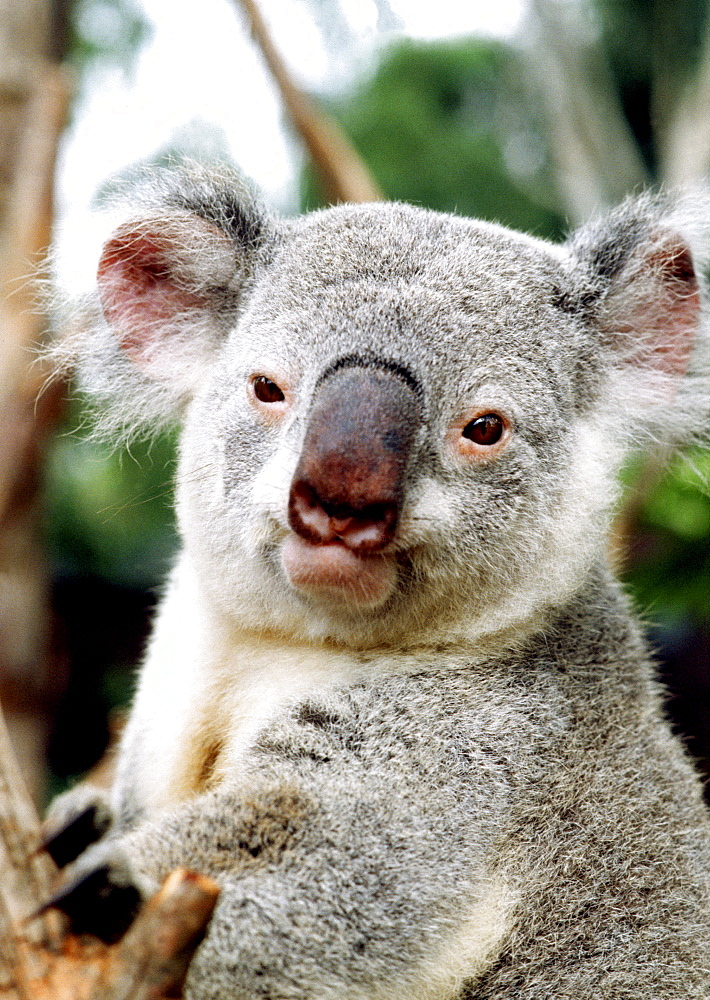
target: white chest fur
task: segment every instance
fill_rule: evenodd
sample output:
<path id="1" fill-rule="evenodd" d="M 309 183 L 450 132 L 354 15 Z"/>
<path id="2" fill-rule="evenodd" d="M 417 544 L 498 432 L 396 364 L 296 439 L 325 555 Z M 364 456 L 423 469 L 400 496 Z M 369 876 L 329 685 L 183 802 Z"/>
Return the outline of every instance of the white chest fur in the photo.
<path id="1" fill-rule="evenodd" d="M 374 667 L 363 665 L 355 655 L 343 650 L 276 640 L 253 634 L 236 633 L 215 619 L 203 605 L 191 574 L 182 567 L 177 568 L 158 616 L 155 631 L 140 678 L 119 761 L 118 795 L 123 794 L 121 786 L 128 782 L 134 800 L 137 789 L 139 805 L 149 813 L 170 806 L 204 788 L 239 774 L 240 764 L 262 729 L 286 707 L 311 695 L 361 678 Z"/>

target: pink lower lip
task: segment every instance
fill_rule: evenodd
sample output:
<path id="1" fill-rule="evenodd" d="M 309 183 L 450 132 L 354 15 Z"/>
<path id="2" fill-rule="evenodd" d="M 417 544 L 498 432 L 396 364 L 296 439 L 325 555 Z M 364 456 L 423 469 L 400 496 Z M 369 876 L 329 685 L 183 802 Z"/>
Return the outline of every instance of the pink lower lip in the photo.
<path id="1" fill-rule="evenodd" d="M 380 554 L 359 555 L 341 543 L 336 541 L 321 545 L 313 544 L 292 533 L 285 541 L 282 550 L 282 562 L 289 581 L 295 589 L 311 595 L 335 598 L 358 608 L 375 607 L 383 603 L 390 595 L 396 583 L 396 568 L 391 558 Z"/>

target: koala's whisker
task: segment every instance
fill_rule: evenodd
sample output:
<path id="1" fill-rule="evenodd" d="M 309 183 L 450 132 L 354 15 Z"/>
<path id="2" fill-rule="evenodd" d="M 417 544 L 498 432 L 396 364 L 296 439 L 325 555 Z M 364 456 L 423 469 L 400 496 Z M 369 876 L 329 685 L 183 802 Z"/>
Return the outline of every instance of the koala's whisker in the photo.
<path id="1" fill-rule="evenodd" d="M 113 518 L 118 516 L 125 511 L 131 509 L 147 504 L 164 497 L 173 495 L 173 488 L 171 483 L 162 490 L 152 493 L 147 496 L 137 497 L 131 499 L 120 505 L 111 505 L 97 510 L 97 514 L 104 514 L 110 512 L 109 516 L 101 522 L 105 524 L 110 522 Z"/>
<path id="2" fill-rule="evenodd" d="M 197 483 L 201 482 L 216 468 L 215 463 L 210 463 L 191 470 L 186 473 L 182 473 L 174 477 L 175 484 Z"/>

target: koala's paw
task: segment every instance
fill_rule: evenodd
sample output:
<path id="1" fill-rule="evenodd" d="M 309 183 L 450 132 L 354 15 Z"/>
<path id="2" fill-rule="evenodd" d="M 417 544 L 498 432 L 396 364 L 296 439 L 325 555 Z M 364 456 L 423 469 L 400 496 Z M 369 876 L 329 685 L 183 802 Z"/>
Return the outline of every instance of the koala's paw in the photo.
<path id="1" fill-rule="evenodd" d="M 90 785 L 80 785 L 55 799 L 51 806 L 42 828 L 42 841 L 40 847 L 48 853 L 58 867 L 62 868 L 71 863 L 91 845 L 102 838 L 110 830 L 113 820 L 112 813 L 105 794 L 102 790 Z"/>
<path id="2" fill-rule="evenodd" d="M 42 911 L 52 908 L 59 909 L 68 917 L 73 934 L 90 934 L 110 944 L 120 939 L 134 920 L 147 898 L 152 895 L 156 887 L 137 874 L 122 844 L 109 838 L 89 850 L 69 870 L 67 879 L 54 896 L 43 905 Z"/>

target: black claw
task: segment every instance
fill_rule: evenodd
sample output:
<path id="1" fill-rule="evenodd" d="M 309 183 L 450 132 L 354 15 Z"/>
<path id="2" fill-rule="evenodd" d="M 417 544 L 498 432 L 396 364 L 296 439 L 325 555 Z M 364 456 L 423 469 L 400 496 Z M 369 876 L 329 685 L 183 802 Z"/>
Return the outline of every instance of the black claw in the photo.
<path id="1" fill-rule="evenodd" d="M 40 849 L 47 852 L 59 868 L 63 868 L 78 857 L 87 847 L 101 838 L 107 831 L 111 823 L 109 811 L 105 808 L 92 804 L 80 813 L 66 825 L 56 831 L 49 832 L 40 845 Z"/>
<path id="2" fill-rule="evenodd" d="M 64 887 L 42 906 L 37 915 L 53 908 L 62 911 L 69 919 L 73 934 L 90 934 L 111 945 L 121 938 L 136 917 L 142 905 L 142 898 L 138 889 L 133 885 L 120 879 L 109 865 L 104 865 Z"/>

